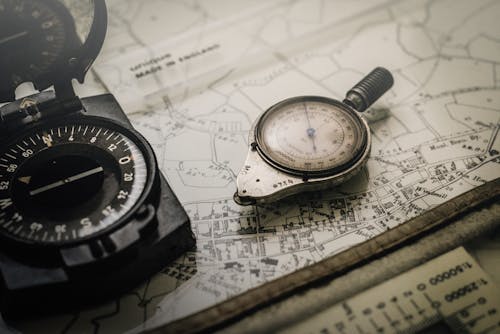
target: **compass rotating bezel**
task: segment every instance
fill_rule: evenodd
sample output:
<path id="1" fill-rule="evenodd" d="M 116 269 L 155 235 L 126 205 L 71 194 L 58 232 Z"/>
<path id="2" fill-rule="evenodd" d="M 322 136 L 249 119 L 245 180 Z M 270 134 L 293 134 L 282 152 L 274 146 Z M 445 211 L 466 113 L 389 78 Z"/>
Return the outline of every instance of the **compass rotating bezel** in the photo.
<path id="1" fill-rule="evenodd" d="M 17 144 L 25 137 L 42 130 L 73 124 L 94 125 L 108 128 L 122 134 L 136 145 L 144 158 L 147 173 L 146 180 L 140 195 L 135 202 L 119 219 L 94 233 L 81 237 L 75 239 L 49 242 L 41 242 L 33 239 L 21 238 L 7 232 L 3 229 L 0 229 L 0 240 L 4 241 L 8 244 L 16 246 L 46 249 L 75 246 L 96 240 L 121 228 L 131 222 L 143 204 L 148 203 L 155 204 L 159 199 L 157 196 L 159 192 L 159 171 L 154 153 L 151 147 L 143 136 L 134 129 L 125 127 L 119 122 L 108 118 L 97 116 L 70 116 L 49 122 L 45 122 L 41 124 L 34 124 L 25 129 L 22 133 L 18 134 L 1 147 L 7 149 Z M 36 158 L 35 156 L 25 159 L 19 166 L 19 170 L 28 160 Z M 13 183 L 11 181 L 8 191 L 11 195 Z"/>

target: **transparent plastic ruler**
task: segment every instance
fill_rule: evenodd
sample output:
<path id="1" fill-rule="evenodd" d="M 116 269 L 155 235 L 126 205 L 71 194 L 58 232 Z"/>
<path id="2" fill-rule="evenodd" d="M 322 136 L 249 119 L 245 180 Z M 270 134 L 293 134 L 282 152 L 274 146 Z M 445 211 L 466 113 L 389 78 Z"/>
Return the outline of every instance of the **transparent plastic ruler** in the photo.
<path id="1" fill-rule="evenodd" d="M 319 333 L 323 334 L 334 333 L 414 333 L 433 326 L 456 333 L 500 333 L 500 291 L 490 278 L 464 248 L 460 247 L 450 252 L 385 282 L 321 312 L 305 321 L 286 329 L 285 333 Z"/>

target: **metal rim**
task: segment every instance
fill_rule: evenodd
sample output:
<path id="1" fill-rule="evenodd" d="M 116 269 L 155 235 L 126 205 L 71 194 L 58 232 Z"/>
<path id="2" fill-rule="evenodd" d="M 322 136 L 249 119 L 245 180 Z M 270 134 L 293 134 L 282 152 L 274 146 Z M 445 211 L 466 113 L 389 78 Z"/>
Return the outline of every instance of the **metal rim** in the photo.
<path id="1" fill-rule="evenodd" d="M 367 124 L 355 110 L 340 101 L 320 96 L 299 96 L 286 99 L 272 106 L 261 115 L 255 124 L 254 129 L 254 134 L 253 139 L 255 143 L 255 148 L 264 161 L 275 168 L 285 173 L 304 178 L 304 180 L 329 177 L 349 169 L 357 163 L 362 158 L 366 151 L 370 149 L 369 144 L 370 129 Z M 321 102 L 337 107 L 348 114 L 353 117 L 358 124 L 361 130 L 360 144 L 357 148 L 355 153 L 352 158 L 348 162 L 334 168 L 318 171 L 308 171 L 300 170 L 286 166 L 275 161 L 265 149 L 266 146 L 262 137 L 261 129 L 268 116 L 275 111 L 282 108 L 286 105 L 307 101 Z"/>

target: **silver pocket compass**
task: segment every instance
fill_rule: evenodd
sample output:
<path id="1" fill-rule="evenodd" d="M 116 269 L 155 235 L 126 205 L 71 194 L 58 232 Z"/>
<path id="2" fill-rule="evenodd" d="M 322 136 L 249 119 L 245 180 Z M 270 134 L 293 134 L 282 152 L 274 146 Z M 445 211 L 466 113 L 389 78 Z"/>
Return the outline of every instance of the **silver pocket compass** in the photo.
<path id="1" fill-rule="evenodd" d="M 393 78 L 390 72 L 384 68 L 377 67 L 350 90 L 342 102 L 331 98 L 316 96 L 305 96 L 293 97 L 280 102 L 269 108 L 257 119 L 249 135 L 250 148 L 244 165 L 237 177 L 237 191 L 234 198 L 238 204 L 247 205 L 272 202 L 301 192 L 323 190 L 344 182 L 359 172 L 366 162 L 370 152 L 371 142 L 370 129 L 365 119 L 359 114 L 364 111 L 393 86 Z"/>

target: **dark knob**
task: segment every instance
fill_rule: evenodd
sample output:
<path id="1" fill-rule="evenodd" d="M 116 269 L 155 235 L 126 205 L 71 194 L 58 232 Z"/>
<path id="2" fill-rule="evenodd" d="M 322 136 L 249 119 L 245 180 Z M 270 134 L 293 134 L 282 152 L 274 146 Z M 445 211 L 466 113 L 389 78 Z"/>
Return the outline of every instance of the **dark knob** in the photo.
<path id="1" fill-rule="evenodd" d="M 394 80 L 392 74 L 386 69 L 382 67 L 377 67 L 365 77 L 350 90 L 347 92 L 346 97 L 343 102 L 360 112 L 364 111 L 370 106 L 392 87 Z"/>

